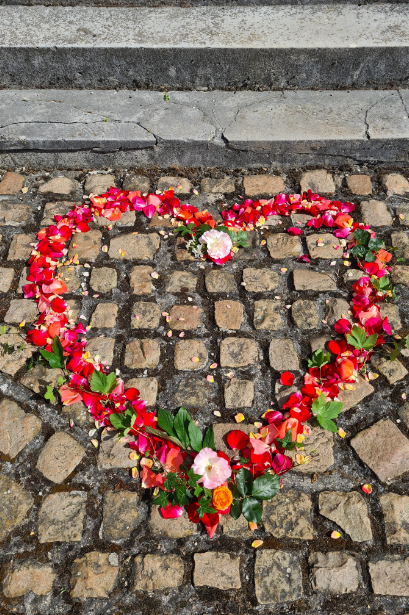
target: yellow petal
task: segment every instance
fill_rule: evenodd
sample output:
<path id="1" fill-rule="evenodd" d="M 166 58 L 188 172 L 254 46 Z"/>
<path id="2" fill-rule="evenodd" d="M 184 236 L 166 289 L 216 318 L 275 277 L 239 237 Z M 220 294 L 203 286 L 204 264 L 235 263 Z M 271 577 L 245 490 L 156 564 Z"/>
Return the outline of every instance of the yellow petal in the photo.
<path id="1" fill-rule="evenodd" d="M 244 421 L 245 418 L 243 414 L 241 413 L 239 413 L 234 417 L 236 422 L 238 423 Z"/>
<path id="2" fill-rule="evenodd" d="M 341 536 L 341 534 L 337 531 L 334 530 L 331 534 L 331 538 L 335 539 L 339 539 Z"/>
<path id="3" fill-rule="evenodd" d="M 260 547 L 263 543 L 263 541 L 261 540 L 256 540 L 254 541 L 253 541 L 251 546 L 254 548 L 256 548 Z"/>
<path id="4" fill-rule="evenodd" d="M 94 439 L 91 439 L 91 442 L 95 448 L 98 448 L 99 444 L 98 440 Z"/>
<path id="5" fill-rule="evenodd" d="M 131 474 L 133 479 L 137 479 L 138 477 L 138 469 L 137 467 L 133 467 L 131 470 Z"/>
<path id="6" fill-rule="evenodd" d="M 257 528 L 258 527 L 256 523 L 249 522 L 249 527 L 251 531 L 255 531 Z"/>

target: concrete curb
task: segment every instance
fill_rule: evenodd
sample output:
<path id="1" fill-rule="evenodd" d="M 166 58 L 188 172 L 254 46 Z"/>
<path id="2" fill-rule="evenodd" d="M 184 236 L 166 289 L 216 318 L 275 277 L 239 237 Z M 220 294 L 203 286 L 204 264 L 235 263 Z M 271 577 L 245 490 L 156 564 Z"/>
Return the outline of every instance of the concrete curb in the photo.
<path id="1" fill-rule="evenodd" d="M 25 166 L 72 168 L 110 166 L 114 167 L 159 165 L 202 166 L 254 166 L 275 163 L 293 165 L 374 161 L 405 165 L 409 163 L 409 90 L 393 91 L 345 91 L 251 92 L 170 92 L 166 102 L 162 93 L 142 91 L 28 90 L 5 90 L 0 92 L 0 163 L 2 167 Z"/>
<path id="2" fill-rule="evenodd" d="M 347 88 L 390 87 L 401 86 L 408 82 L 406 69 L 409 62 L 409 4 L 376 4 L 361 6 L 344 4 L 298 6 L 155 8 L 0 6 L 0 87 L 123 88 L 159 88 L 180 89 L 193 88 L 228 89 Z"/>

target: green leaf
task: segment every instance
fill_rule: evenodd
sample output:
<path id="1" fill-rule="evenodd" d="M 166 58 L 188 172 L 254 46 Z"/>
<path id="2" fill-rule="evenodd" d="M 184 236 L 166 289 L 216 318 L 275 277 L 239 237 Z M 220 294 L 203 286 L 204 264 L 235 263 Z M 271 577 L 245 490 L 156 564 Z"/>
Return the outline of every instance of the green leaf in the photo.
<path id="1" fill-rule="evenodd" d="M 274 497 L 279 492 L 280 488 L 280 479 L 278 475 L 269 474 L 265 474 L 260 476 L 254 480 L 252 490 L 252 496 L 258 499 L 264 500 L 268 500 Z"/>
<path id="2" fill-rule="evenodd" d="M 363 345 L 363 349 L 366 350 L 371 350 L 374 346 L 377 341 L 378 337 L 378 334 L 373 334 L 369 336 L 368 336 L 366 340 Z"/>
<path id="3" fill-rule="evenodd" d="M 292 441 L 292 434 L 291 429 L 288 429 L 283 439 L 277 438 L 276 439 L 276 440 L 282 448 L 289 450 L 294 450 L 296 444 L 297 443 Z"/>
<path id="4" fill-rule="evenodd" d="M 342 411 L 343 403 L 339 402 L 331 401 L 332 402 L 327 402 L 324 406 L 320 406 L 316 415 L 318 421 L 321 427 L 331 432 L 336 433 L 337 429 L 336 424 L 330 419 L 337 418 Z"/>
<path id="5" fill-rule="evenodd" d="M 238 499 L 234 499 L 232 503 L 230 511 L 230 515 L 236 520 L 239 518 L 242 512 L 242 501 Z"/>
<path id="6" fill-rule="evenodd" d="M 236 485 L 241 495 L 244 496 L 250 495 L 252 493 L 253 477 L 250 471 L 245 468 L 241 468 L 236 475 Z"/>
<path id="7" fill-rule="evenodd" d="M 243 500 L 242 509 L 243 516 L 245 517 L 248 522 L 254 523 L 258 524 L 261 520 L 263 511 L 261 506 L 257 500 L 252 497 L 250 497 Z"/>
<path id="8" fill-rule="evenodd" d="M 188 434 L 190 441 L 191 446 L 194 451 L 199 452 L 202 448 L 202 434 L 200 430 L 193 421 L 190 421 L 188 425 Z"/>
<path id="9" fill-rule="evenodd" d="M 351 249 L 351 254 L 357 258 L 364 258 L 367 251 L 366 247 L 363 245 L 359 244 L 355 246 Z"/>
<path id="10" fill-rule="evenodd" d="M 60 361 L 60 357 L 52 352 L 42 349 L 40 349 L 40 353 L 42 357 L 46 360 L 51 368 L 62 368 L 63 366 Z"/>
<path id="11" fill-rule="evenodd" d="M 6 342 L 4 345 L 3 352 L 3 356 L 7 355 L 9 348 L 9 344 Z"/>
<path id="12" fill-rule="evenodd" d="M 191 421 L 191 418 L 185 408 L 181 407 L 175 417 L 174 422 L 174 428 L 179 439 L 182 443 L 185 450 L 189 445 L 188 425 Z"/>
<path id="13" fill-rule="evenodd" d="M 365 343 L 367 339 L 367 333 L 357 325 L 354 325 L 351 330 L 350 334 L 346 335 L 347 342 L 353 346 L 358 349 L 363 349 Z"/>
<path id="14" fill-rule="evenodd" d="M 369 251 L 367 251 L 365 257 L 366 262 L 375 262 L 376 258 L 376 256 L 373 252 Z"/>
<path id="15" fill-rule="evenodd" d="M 200 519 L 201 518 L 203 517 L 205 513 L 213 513 L 217 512 L 214 508 L 210 506 L 210 500 L 206 498 L 201 498 L 198 502 L 199 506 L 197 510 L 197 513 Z"/>
<path id="16" fill-rule="evenodd" d="M 335 423 L 330 419 L 328 419 L 320 417 L 318 420 L 319 423 L 322 428 L 329 431 L 333 433 L 337 433 L 337 427 Z"/>
<path id="17" fill-rule="evenodd" d="M 200 475 L 195 474 L 193 470 L 190 468 L 186 473 L 189 479 L 188 484 L 189 486 L 194 487 L 195 487 L 198 481 L 199 480 L 203 477 Z"/>
<path id="18" fill-rule="evenodd" d="M 52 346 L 52 350 L 55 355 L 59 357 L 61 365 L 62 363 L 63 365 L 64 357 L 64 350 L 60 340 L 57 334 L 54 338 Z"/>
<path id="19" fill-rule="evenodd" d="M 406 346 L 409 350 L 409 335 L 408 335 L 405 341 L 406 345 Z"/>
<path id="20" fill-rule="evenodd" d="M 162 429 L 168 434 L 172 436 L 176 435 L 174 428 L 174 418 L 172 414 L 165 409 L 159 408 L 157 415 L 158 422 L 158 426 Z"/>
<path id="21" fill-rule="evenodd" d="M 317 349 L 312 355 L 311 359 L 308 359 L 308 367 L 321 367 L 329 363 L 330 359 L 330 355 L 329 353 L 325 353 L 322 349 Z"/>
<path id="22" fill-rule="evenodd" d="M 187 504 L 188 504 L 187 491 L 186 487 L 183 482 L 179 483 L 175 486 L 175 491 L 178 502 L 179 505 L 183 506 Z"/>
<path id="23" fill-rule="evenodd" d="M 46 393 L 44 394 L 44 398 L 50 401 L 50 403 L 54 403 L 56 399 L 53 392 L 53 387 L 48 385 L 47 386 Z"/>
<path id="24" fill-rule="evenodd" d="M 122 414 L 120 413 L 114 413 L 110 415 L 109 416 L 109 420 L 111 424 L 115 429 L 120 430 L 127 428 L 129 426 L 127 418 Z"/>
<path id="25" fill-rule="evenodd" d="M 164 101 L 166 101 L 166 102 L 170 100 L 170 98 L 169 94 L 165 93 L 167 94 L 164 94 Z"/>
<path id="26" fill-rule="evenodd" d="M 205 433 L 203 440 L 203 448 L 211 448 L 212 450 L 216 450 L 215 447 L 214 437 L 213 426 L 211 425 L 207 430 Z"/>
<path id="27" fill-rule="evenodd" d="M 325 394 L 323 393 L 313 402 L 312 406 L 312 410 L 313 414 L 317 414 L 321 408 L 325 406 L 326 400 Z"/>
<path id="28" fill-rule="evenodd" d="M 0 335 L 3 335 L 6 331 L 6 327 L 4 324 L 0 329 Z"/>
<path id="29" fill-rule="evenodd" d="M 374 237 L 376 238 L 371 238 L 368 243 L 368 249 L 377 252 L 382 248 L 383 248 L 384 244 L 383 240 L 380 238 Z"/>
<path id="30" fill-rule="evenodd" d="M 99 392 L 103 394 L 109 394 L 116 388 L 117 384 L 117 379 L 115 373 L 111 373 L 106 375 L 101 372 L 97 370 L 94 370 L 91 380 L 90 385 L 92 392 Z"/>
<path id="31" fill-rule="evenodd" d="M 63 385 L 65 381 L 64 377 L 60 376 L 59 376 L 57 380 L 58 385 Z"/>
<path id="32" fill-rule="evenodd" d="M 353 234 L 355 238 L 359 243 L 364 245 L 367 246 L 371 237 L 371 236 L 369 232 L 362 229 L 357 229 Z"/>
<path id="33" fill-rule="evenodd" d="M 184 448 L 184 446 L 182 442 L 175 436 L 171 436 L 160 430 L 156 429 L 150 427 L 145 425 L 144 429 L 148 433 L 156 436 L 163 440 L 171 441 L 173 443 L 182 448 Z"/>
<path id="34" fill-rule="evenodd" d="M 166 477 L 166 479 L 164 483 L 164 487 L 169 490 L 174 490 L 178 483 L 178 475 L 174 472 L 169 472 Z"/>
<path id="35" fill-rule="evenodd" d="M 391 351 L 391 352 L 389 356 L 390 361 L 395 361 L 401 350 L 399 347 L 398 347 Z"/>
<path id="36" fill-rule="evenodd" d="M 168 496 L 165 491 L 161 490 L 160 491 L 157 497 L 152 499 L 152 503 L 161 507 L 162 508 L 166 508 L 169 502 L 168 501 Z"/>

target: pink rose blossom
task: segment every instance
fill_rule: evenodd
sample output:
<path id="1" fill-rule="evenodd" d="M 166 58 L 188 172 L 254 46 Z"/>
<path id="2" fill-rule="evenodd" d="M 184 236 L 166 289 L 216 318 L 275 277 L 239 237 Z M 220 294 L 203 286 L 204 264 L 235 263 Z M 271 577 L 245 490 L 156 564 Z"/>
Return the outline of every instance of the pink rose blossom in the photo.
<path id="1" fill-rule="evenodd" d="M 209 256 L 213 259 L 222 259 L 229 255 L 231 251 L 233 245 L 231 240 L 228 234 L 224 232 L 212 229 L 212 230 L 207 231 L 200 237 L 199 242 L 207 245 L 207 252 Z"/>
<path id="2" fill-rule="evenodd" d="M 210 448 L 203 448 L 195 458 L 192 468 L 194 473 L 203 476 L 197 483 L 202 483 L 205 488 L 212 489 L 222 485 L 231 475 L 231 470 L 228 460 L 218 456 L 217 453 Z"/>

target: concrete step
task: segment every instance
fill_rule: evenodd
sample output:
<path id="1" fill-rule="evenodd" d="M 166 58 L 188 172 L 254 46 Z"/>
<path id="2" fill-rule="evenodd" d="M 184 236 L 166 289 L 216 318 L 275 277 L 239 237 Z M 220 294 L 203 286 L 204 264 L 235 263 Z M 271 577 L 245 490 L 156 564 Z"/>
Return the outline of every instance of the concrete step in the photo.
<path id="1" fill-rule="evenodd" d="M 281 165 L 338 164 L 344 162 L 385 162 L 404 166 L 409 164 L 409 90 L 361 91 L 233 92 L 170 92 L 168 101 L 161 92 L 134 91 L 38 90 L 2 90 L 0 97 L 0 167 L 5 168 L 24 166 L 40 168 L 59 168 L 153 166 L 201 166 L 248 167 L 276 163 Z"/>
<path id="2" fill-rule="evenodd" d="M 387 88 L 408 85 L 409 45 L 409 4 L 374 4 L 363 6 L 333 4 L 328 5 L 242 7 L 145 8 L 10 6 L 0 6 L 0 87 L 15 87 L 192 89 L 203 88 L 215 89 L 364 88 Z"/>

